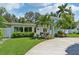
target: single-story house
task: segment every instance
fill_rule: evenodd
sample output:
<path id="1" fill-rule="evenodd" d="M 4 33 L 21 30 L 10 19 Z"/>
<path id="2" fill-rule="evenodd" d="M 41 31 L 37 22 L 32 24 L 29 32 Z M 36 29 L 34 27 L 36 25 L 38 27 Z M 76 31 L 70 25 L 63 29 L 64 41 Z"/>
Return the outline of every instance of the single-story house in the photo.
<path id="1" fill-rule="evenodd" d="M 40 35 L 41 32 L 43 32 L 44 28 L 41 26 L 36 27 L 36 24 L 32 23 L 4 23 L 8 26 L 5 28 L 4 29 L 4 37 L 11 37 L 12 33 L 15 32 L 36 32 L 34 33 Z M 51 33 L 51 31 L 49 27 L 47 30 L 47 31 L 50 35 Z"/>
<path id="2" fill-rule="evenodd" d="M 15 32 L 34 32 L 35 34 L 42 35 L 40 33 L 44 32 L 44 27 L 39 25 L 40 26 L 36 26 L 36 24 L 32 23 L 4 23 L 8 26 L 5 28 L 4 29 L 4 37 L 11 37 L 12 33 Z M 52 34 L 52 31 L 50 27 L 48 29 L 47 27 L 47 32 L 50 34 Z M 55 22 L 60 18 L 56 17 L 51 17 L 52 20 L 56 20 L 53 22 Z M 20 29 L 22 30 L 19 30 Z"/>

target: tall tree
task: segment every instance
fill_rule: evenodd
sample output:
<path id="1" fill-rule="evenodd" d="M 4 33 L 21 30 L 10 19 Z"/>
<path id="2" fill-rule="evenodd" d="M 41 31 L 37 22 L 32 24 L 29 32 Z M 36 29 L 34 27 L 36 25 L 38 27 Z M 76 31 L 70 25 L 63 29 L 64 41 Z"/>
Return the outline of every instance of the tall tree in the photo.
<path id="1" fill-rule="evenodd" d="M 68 12 L 67 5 L 69 4 L 65 3 L 67 4 L 63 4 L 60 6 L 58 6 L 59 10 L 58 9 L 57 14 L 60 18 L 62 14 L 66 12 Z"/>
<path id="2" fill-rule="evenodd" d="M 5 8 L 4 7 L 0 7 L 0 16 L 2 16 L 7 12 Z"/>
<path id="3" fill-rule="evenodd" d="M 72 12 L 71 7 L 68 8 L 70 9 L 66 8 L 68 4 L 63 4 L 65 5 L 62 5 L 57 8 L 59 8 L 59 12 L 58 10 L 57 13 L 59 17 L 60 18 L 62 19 L 58 20 L 58 24 L 62 24 L 63 25 L 58 26 L 64 29 L 73 28 L 73 25 L 75 25 L 74 22 L 74 16 Z"/>
<path id="4" fill-rule="evenodd" d="M 34 14 L 31 10 L 30 12 L 26 12 L 25 17 L 25 18 L 29 20 L 33 20 L 34 16 Z"/>
<path id="5" fill-rule="evenodd" d="M 49 18 L 51 17 L 47 15 L 41 15 L 36 22 L 38 26 L 39 25 L 40 25 L 47 28 L 50 24 L 49 20 L 50 22 Z"/>
<path id="6" fill-rule="evenodd" d="M 9 22 L 18 22 L 18 18 L 13 14 L 11 16 L 11 14 L 7 12 L 7 13 L 4 14 L 6 15 L 2 16 Z"/>
<path id="7" fill-rule="evenodd" d="M 36 12 L 35 12 L 29 11 L 31 12 L 26 12 L 25 17 L 27 19 L 30 21 L 34 22 L 40 17 L 40 13 Z"/>
<path id="8" fill-rule="evenodd" d="M 12 13 L 11 18 L 12 22 L 18 22 L 18 18 L 13 14 Z"/>
<path id="9" fill-rule="evenodd" d="M 26 22 L 24 17 L 20 17 L 18 21 L 20 23 L 25 23 Z"/>
<path id="10" fill-rule="evenodd" d="M 36 22 L 37 27 L 38 27 L 38 25 L 42 26 L 44 30 L 44 34 L 46 35 L 47 29 L 50 28 L 52 29 L 53 20 L 51 19 L 50 15 L 46 15 L 48 14 L 44 15 L 41 15 Z M 44 37 L 46 37 L 45 35 Z"/>
<path id="11" fill-rule="evenodd" d="M 36 20 L 41 16 L 40 13 L 36 12 L 34 14 L 34 19 Z"/>

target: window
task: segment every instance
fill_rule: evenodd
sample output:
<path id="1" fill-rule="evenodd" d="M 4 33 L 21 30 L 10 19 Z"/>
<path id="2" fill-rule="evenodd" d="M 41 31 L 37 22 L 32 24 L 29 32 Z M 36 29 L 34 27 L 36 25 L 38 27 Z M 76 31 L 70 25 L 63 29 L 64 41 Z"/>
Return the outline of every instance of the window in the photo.
<path id="1" fill-rule="evenodd" d="M 25 32 L 32 32 L 32 27 L 25 27 L 24 31 L 25 29 Z"/>
<path id="2" fill-rule="evenodd" d="M 28 28 L 26 26 L 24 30 L 26 32 L 28 32 Z"/>
<path id="3" fill-rule="evenodd" d="M 32 32 L 32 27 L 29 27 L 29 32 Z"/>
<path id="4" fill-rule="evenodd" d="M 14 31 L 17 32 L 23 32 L 23 27 L 14 27 Z M 24 32 L 32 32 L 32 27 L 25 27 L 24 30 Z"/>
<path id="5" fill-rule="evenodd" d="M 22 32 L 23 32 L 23 27 L 19 27 L 19 31 Z"/>
<path id="6" fill-rule="evenodd" d="M 23 27 L 14 27 L 14 32 L 23 32 Z"/>

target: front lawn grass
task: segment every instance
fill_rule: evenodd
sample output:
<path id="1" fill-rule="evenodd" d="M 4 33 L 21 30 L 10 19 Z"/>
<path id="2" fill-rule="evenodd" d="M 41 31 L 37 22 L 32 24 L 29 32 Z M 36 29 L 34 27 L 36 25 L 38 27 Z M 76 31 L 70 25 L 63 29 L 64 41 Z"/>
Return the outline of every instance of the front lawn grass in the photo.
<path id="1" fill-rule="evenodd" d="M 29 38 L 16 38 L 14 39 L 10 39 L 6 41 L 2 44 L 0 44 L 0 55 L 23 55 L 29 50 L 36 45 L 41 42 L 45 40 L 36 40 Z"/>
<path id="2" fill-rule="evenodd" d="M 67 34 L 67 37 L 79 37 L 79 34 L 74 33 L 72 34 Z"/>

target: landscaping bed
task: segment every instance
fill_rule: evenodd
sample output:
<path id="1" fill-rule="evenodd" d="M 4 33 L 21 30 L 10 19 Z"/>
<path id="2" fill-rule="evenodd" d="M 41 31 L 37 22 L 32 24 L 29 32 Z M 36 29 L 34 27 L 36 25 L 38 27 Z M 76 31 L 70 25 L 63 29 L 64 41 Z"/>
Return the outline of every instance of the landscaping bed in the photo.
<path id="1" fill-rule="evenodd" d="M 29 50 L 36 45 L 41 42 L 45 40 L 35 40 L 31 38 L 14 38 L 6 41 L 2 44 L 0 44 L 0 54 L 3 55 L 23 55 Z"/>

